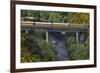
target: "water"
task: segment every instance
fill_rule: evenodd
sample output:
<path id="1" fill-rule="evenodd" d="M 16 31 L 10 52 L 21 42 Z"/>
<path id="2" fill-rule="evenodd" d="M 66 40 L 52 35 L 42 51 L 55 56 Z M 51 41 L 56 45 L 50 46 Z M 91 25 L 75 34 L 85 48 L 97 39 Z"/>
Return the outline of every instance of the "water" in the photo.
<path id="1" fill-rule="evenodd" d="M 62 61 L 68 58 L 68 52 L 66 48 L 65 49 L 64 39 L 64 35 L 63 35 L 59 33 L 52 33 L 52 31 L 49 35 L 49 40 L 52 41 L 53 41 L 54 50 L 56 53 L 57 57 L 59 61 Z"/>
<path id="2" fill-rule="evenodd" d="M 63 42 L 59 42 L 54 49 L 57 53 L 57 56 L 58 60 L 65 60 L 68 56 L 68 52 L 66 48 L 65 47 Z"/>

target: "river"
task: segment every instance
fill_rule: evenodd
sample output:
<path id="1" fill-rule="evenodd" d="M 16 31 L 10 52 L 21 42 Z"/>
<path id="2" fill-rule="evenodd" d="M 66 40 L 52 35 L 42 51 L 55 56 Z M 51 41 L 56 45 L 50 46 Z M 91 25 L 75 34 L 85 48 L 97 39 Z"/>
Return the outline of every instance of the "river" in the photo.
<path id="1" fill-rule="evenodd" d="M 54 51 L 56 52 L 57 58 L 59 61 L 62 61 L 68 58 L 69 54 L 68 56 L 68 52 L 67 48 L 65 48 L 64 39 L 64 35 L 60 33 L 62 32 L 60 32 L 56 33 L 58 32 L 49 32 L 49 39 L 52 43 L 53 41 Z"/>

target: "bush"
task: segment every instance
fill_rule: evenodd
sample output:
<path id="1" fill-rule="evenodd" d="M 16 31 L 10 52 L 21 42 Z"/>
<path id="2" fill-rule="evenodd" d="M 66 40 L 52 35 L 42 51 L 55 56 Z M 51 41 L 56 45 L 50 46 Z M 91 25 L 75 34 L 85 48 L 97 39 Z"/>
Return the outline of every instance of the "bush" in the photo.
<path id="1" fill-rule="evenodd" d="M 76 43 L 75 41 L 76 41 L 74 37 L 69 37 L 67 41 L 66 42 L 67 49 L 69 50 L 70 54 L 70 59 L 73 60 L 80 60 L 89 59 L 89 47 L 87 46 L 89 46 L 88 42 L 89 42 L 87 38 L 86 42 L 87 41 L 86 47 L 84 44 L 80 43 Z"/>

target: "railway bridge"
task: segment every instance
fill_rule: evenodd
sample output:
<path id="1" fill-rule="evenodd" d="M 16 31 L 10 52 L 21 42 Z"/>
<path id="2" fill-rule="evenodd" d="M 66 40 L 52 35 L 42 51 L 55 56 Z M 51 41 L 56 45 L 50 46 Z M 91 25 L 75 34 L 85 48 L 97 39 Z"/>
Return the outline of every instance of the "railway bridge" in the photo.
<path id="1" fill-rule="evenodd" d="M 59 32 L 63 34 L 65 34 L 67 32 L 75 32 L 75 34 L 76 42 L 79 43 L 79 39 L 80 37 L 79 33 L 80 31 L 83 35 L 83 36 L 87 35 L 85 34 L 88 30 L 89 32 L 89 25 L 87 24 L 78 24 L 64 23 L 57 23 L 43 22 L 34 22 L 36 23 L 32 22 L 26 22 L 28 21 L 24 22 L 26 21 L 21 21 L 21 30 L 25 30 L 25 31 L 27 35 L 29 30 L 40 29 L 44 29 L 46 33 L 46 39 L 47 43 L 49 40 L 49 36 L 50 32 Z"/>

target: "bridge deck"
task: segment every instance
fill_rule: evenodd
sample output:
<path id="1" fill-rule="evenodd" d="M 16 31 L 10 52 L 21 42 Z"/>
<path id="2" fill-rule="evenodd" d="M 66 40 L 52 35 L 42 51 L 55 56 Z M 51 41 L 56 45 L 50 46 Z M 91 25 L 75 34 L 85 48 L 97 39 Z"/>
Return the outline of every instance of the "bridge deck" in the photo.
<path id="1" fill-rule="evenodd" d="M 89 26 L 85 24 L 77 24 L 63 23 L 57 23 L 43 22 L 21 22 L 21 28 L 22 30 L 29 29 L 29 30 L 32 29 L 30 30 L 35 29 L 39 29 L 52 30 L 56 30 L 59 31 L 57 30 L 62 31 L 87 31 L 89 28 Z"/>

